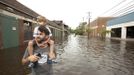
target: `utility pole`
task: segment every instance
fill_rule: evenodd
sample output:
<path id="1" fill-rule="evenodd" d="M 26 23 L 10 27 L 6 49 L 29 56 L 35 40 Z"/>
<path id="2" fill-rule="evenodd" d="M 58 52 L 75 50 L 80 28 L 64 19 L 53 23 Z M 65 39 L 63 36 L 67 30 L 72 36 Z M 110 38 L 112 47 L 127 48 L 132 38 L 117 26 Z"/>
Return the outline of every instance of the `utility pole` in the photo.
<path id="1" fill-rule="evenodd" d="M 82 22 L 84 22 L 84 17 L 82 17 Z"/>
<path id="2" fill-rule="evenodd" d="M 88 38 L 89 40 L 90 28 L 90 12 L 88 12 L 88 27 L 87 25 L 88 29 L 87 30 Z"/>

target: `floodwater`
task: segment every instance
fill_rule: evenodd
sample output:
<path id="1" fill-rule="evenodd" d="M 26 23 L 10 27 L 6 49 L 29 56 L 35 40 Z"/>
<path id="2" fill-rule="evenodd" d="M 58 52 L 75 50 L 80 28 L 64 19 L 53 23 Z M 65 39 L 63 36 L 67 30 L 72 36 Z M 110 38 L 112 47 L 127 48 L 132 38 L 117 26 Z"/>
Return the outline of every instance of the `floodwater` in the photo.
<path id="1" fill-rule="evenodd" d="M 24 51 L 24 47 L 15 47 L 13 48 L 12 48 L 0 50 L 0 75 L 25 75 L 29 73 L 30 72 L 28 68 L 27 67 L 27 66 L 22 65 L 21 60 L 23 56 Z"/>
<path id="2" fill-rule="evenodd" d="M 70 37 L 69 35 L 68 41 L 64 42 L 62 46 L 64 47 L 62 52 L 58 52 L 60 53 L 60 60 L 61 60 L 59 64 L 54 64 L 54 75 L 134 75 L 134 42 L 130 42 L 114 40 L 106 39 L 107 40 L 93 39 L 89 39 L 88 41 L 87 37 L 82 36 L 78 36 L 74 37 L 72 34 Z"/>
<path id="3" fill-rule="evenodd" d="M 134 42 L 128 41 L 130 42 L 116 40 L 106 39 L 107 40 L 102 40 L 94 38 L 92 38 L 88 40 L 87 37 L 83 36 L 78 36 L 70 35 L 67 40 L 62 43 L 58 44 L 56 44 L 57 54 L 57 59 L 54 61 L 57 61 L 57 63 L 53 64 L 53 71 L 54 75 L 134 75 Z M 20 47 L 15 47 L 17 48 L 13 48 L 2 50 L 0 50 L 0 75 L 26 75 L 30 72 L 27 66 L 23 66 L 21 63 L 21 59 L 23 55 L 24 51 L 24 48 Z"/>

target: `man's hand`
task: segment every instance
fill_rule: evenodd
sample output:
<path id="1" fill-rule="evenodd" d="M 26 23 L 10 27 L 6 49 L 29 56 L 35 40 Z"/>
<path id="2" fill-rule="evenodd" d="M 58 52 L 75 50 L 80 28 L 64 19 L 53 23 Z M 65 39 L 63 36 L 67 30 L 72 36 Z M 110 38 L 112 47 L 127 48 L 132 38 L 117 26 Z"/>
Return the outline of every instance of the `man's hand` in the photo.
<path id="1" fill-rule="evenodd" d="M 35 55 L 32 55 L 27 58 L 30 62 L 34 62 L 38 61 L 40 57 L 39 57 Z"/>

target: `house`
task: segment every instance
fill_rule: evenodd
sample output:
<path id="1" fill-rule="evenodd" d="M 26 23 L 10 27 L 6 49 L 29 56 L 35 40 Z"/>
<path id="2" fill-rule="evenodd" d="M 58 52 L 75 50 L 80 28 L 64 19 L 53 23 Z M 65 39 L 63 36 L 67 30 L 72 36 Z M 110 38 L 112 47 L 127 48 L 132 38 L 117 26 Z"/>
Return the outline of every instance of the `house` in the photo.
<path id="1" fill-rule="evenodd" d="M 15 47 L 19 46 L 23 46 L 23 45 L 27 44 L 27 42 L 32 39 L 33 39 L 33 35 L 32 37 L 34 27 L 37 26 L 36 17 L 40 15 L 39 14 L 27 7 L 15 0 L 0 0 L 0 49 L 7 48 Z M 51 30 L 53 30 L 52 33 L 54 33 L 54 37 L 58 36 L 57 37 L 57 39 L 61 39 L 59 37 L 63 35 L 61 34 L 59 34 L 63 31 L 61 26 L 60 26 L 53 22 L 49 20 L 48 19 L 48 24 Z"/>

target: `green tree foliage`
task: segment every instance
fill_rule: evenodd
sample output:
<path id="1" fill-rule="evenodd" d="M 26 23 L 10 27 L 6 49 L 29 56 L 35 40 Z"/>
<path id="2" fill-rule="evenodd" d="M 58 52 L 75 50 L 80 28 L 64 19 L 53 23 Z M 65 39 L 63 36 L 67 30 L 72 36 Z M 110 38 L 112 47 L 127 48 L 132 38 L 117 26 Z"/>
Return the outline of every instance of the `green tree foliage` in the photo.
<path id="1" fill-rule="evenodd" d="M 92 29 L 88 27 L 86 28 L 86 32 L 90 34 L 92 31 Z"/>
<path id="2" fill-rule="evenodd" d="M 112 33 L 112 31 L 108 30 L 107 31 L 104 27 L 100 32 L 101 38 L 105 38 L 106 34 Z"/>
<path id="3" fill-rule="evenodd" d="M 74 30 L 76 36 L 77 35 L 83 35 L 84 34 L 86 30 L 85 27 L 87 23 L 88 22 L 81 22 L 79 26 Z"/>
<path id="4" fill-rule="evenodd" d="M 69 29 L 70 34 L 71 33 L 75 33 L 75 30 L 74 30 L 70 28 Z"/>
<path id="5" fill-rule="evenodd" d="M 91 28 L 87 27 L 86 30 L 86 32 L 89 40 L 90 35 L 93 30 Z"/>

